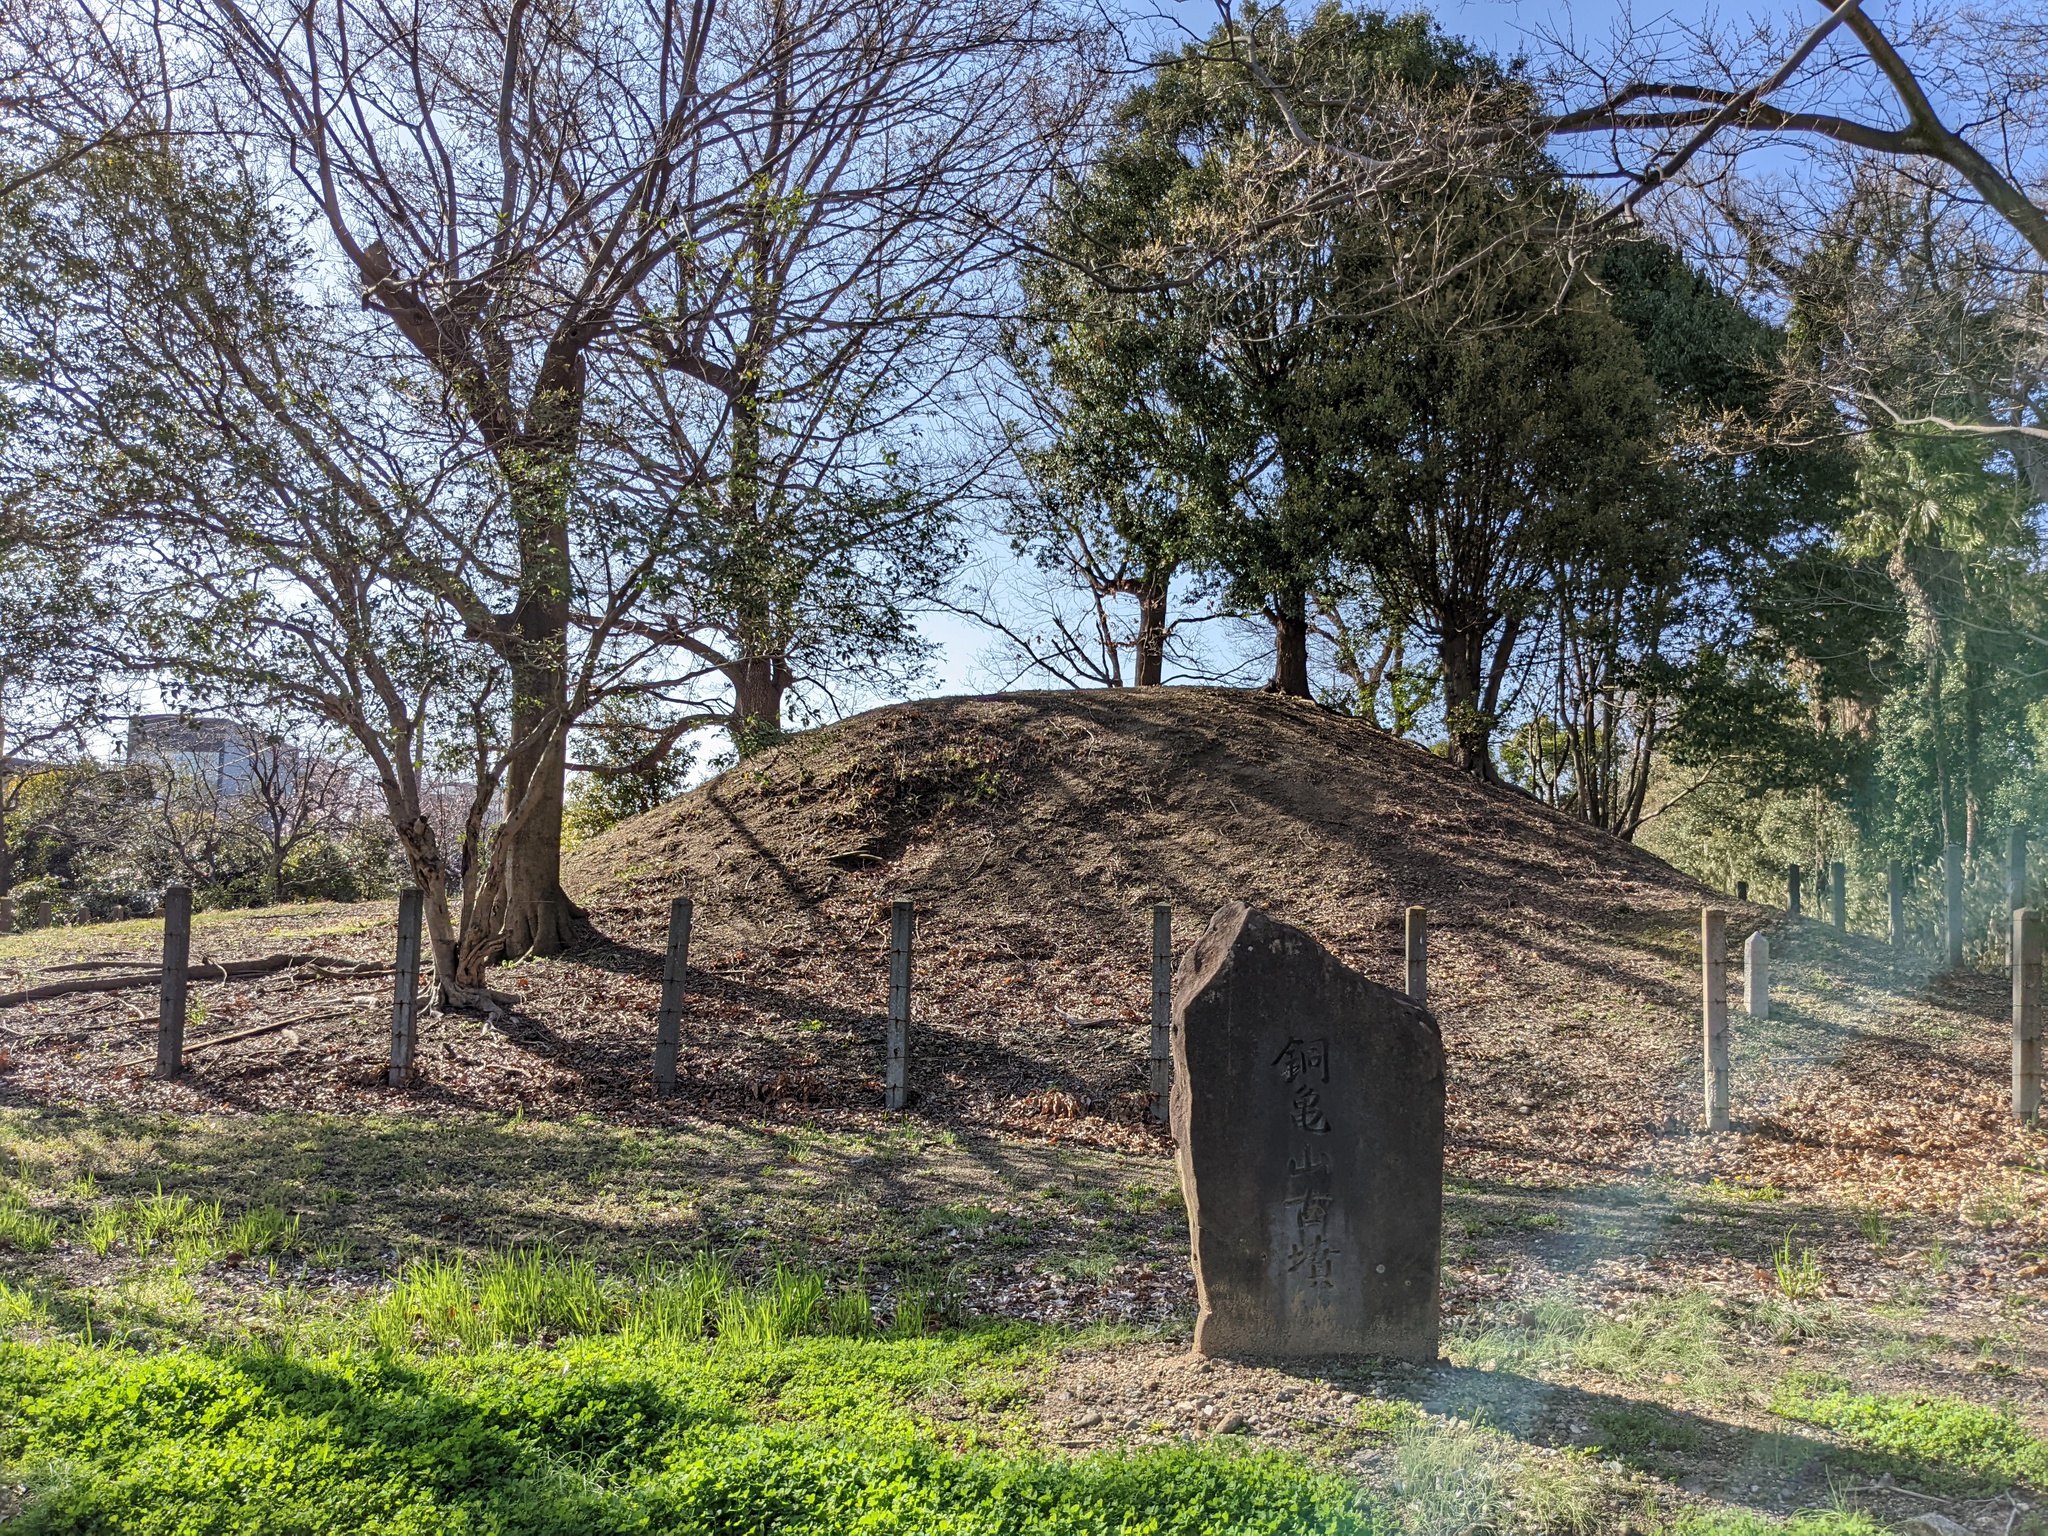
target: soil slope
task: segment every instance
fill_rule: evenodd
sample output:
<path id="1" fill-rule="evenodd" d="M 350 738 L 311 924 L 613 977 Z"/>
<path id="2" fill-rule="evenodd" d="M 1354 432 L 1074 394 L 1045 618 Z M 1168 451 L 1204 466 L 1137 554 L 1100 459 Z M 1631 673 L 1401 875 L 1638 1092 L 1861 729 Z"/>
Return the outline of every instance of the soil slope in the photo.
<path id="1" fill-rule="evenodd" d="M 659 952 L 669 897 L 695 898 L 694 998 L 684 1036 L 689 1096 L 706 1108 L 735 1094 L 817 1113 L 871 1110 L 879 1092 L 879 1039 L 886 994 L 886 899 L 907 894 L 919 908 L 913 1083 L 923 1115 L 1128 1144 L 1142 1135 L 1150 903 L 1173 904 L 1178 949 L 1225 899 L 1241 898 L 1302 926 L 1363 972 L 1399 985 L 1402 908 L 1430 910 L 1432 999 L 1450 1047 L 1454 1158 L 1469 1175 L 1583 1178 L 1621 1170 L 1694 1099 L 1699 885 L 1647 854 L 1506 790 L 1478 785 L 1419 748 L 1297 700 L 1229 690 L 1179 688 L 942 699 L 885 708 L 798 737 L 689 794 L 576 849 L 565 882 L 602 931 L 631 948 Z"/>

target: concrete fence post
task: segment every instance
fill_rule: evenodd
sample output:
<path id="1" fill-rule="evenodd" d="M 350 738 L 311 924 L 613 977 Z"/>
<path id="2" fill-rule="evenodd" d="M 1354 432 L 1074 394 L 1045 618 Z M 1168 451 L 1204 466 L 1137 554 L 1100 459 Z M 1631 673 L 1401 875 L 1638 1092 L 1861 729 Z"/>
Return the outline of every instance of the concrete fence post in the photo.
<path id="1" fill-rule="evenodd" d="M 1717 1132 L 1729 1129 L 1729 1032 L 1726 987 L 1726 912 L 1721 908 L 1703 908 L 1701 934 L 1704 1071 L 1704 1094 L 1708 1131 Z"/>
<path id="2" fill-rule="evenodd" d="M 1840 932 L 1845 932 L 1847 907 L 1846 892 L 1846 868 L 1844 863 L 1838 861 L 1829 865 L 1830 894 L 1833 926 Z"/>
<path id="3" fill-rule="evenodd" d="M 399 894 L 388 1080 L 391 1087 L 403 1088 L 408 1084 L 417 1052 L 418 1022 L 418 996 L 422 938 L 423 894 L 417 888 L 405 888 Z"/>
<path id="4" fill-rule="evenodd" d="M 2024 828 L 2015 826 L 2009 833 L 2007 853 L 2007 909 L 2017 911 L 2028 905 L 2026 897 L 2027 875 L 2027 834 Z"/>
<path id="5" fill-rule="evenodd" d="M 174 884 L 166 889 L 163 900 L 163 954 L 158 1025 L 156 1076 L 161 1079 L 175 1079 L 182 1069 L 190 949 L 192 892 L 188 886 Z"/>
<path id="6" fill-rule="evenodd" d="M 1945 937 L 1948 963 L 1951 968 L 1961 967 L 1963 959 L 1963 852 L 1958 845 L 1950 844 L 1942 851 L 1945 894 Z"/>
<path id="7" fill-rule="evenodd" d="M 1423 907 L 1413 906 L 1406 909 L 1404 935 L 1405 973 L 1405 988 L 1408 996 L 1419 1006 L 1427 1006 L 1427 912 Z"/>
<path id="8" fill-rule="evenodd" d="M 1802 912 L 1801 885 L 1801 869 L 1797 863 L 1788 866 L 1787 875 L 1787 910 L 1790 916 L 1799 917 Z"/>
<path id="9" fill-rule="evenodd" d="M 1904 949 L 1907 943 L 1907 936 L 1904 907 L 1904 878 L 1900 861 L 1893 859 L 1888 863 L 1887 880 L 1889 911 L 1889 935 L 1892 946 L 1896 949 Z"/>
<path id="10" fill-rule="evenodd" d="M 2022 907 L 2012 913 L 2013 1057 L 2013 1112 L 2018 1121 L 2033 1120 L 2041 1108 L 2041 1065 L 2043 937 L 2042 914 Z"/>
<path id="11" fill-rule="evenodd" d="M 894 1111 L 906 1108 L 908 1088 L 908 1040 L 911 1006 L 913 902 L 899 898 L 891 901 L 891 929 L 889 1014 L 884 1075 L 886 1108 Z"/>
<path id="12" fill-rule="evenodd" d="M 1750 935 L 1744 946 L 1745 1010 L 1750 1019 L 1764 1020 L 1769 1018 L 1769 943 L 1766 935 L 1760 931 Z"/>
<path id="13" fill-rule="evenodd" d="M 1168 903 L 1157 903 L 1152 906 L 1149 1086 L 1149 1114 L 1154 1120 L 1163 1121 L 1168 1118 L 1172 1083 L 1171 1028 L 1172 944 L 1172 909 Z"/>
<path id="14" fill-rule="evenodd" d="M 693 901 L 687 894 L 672 900 L 654 1055 L 654 1077 L 657 1096 L 671 1095 L 676 1087 L 680 1041 L 680 1023 L 687 972 L 687 958 L 693 918 Z"/>

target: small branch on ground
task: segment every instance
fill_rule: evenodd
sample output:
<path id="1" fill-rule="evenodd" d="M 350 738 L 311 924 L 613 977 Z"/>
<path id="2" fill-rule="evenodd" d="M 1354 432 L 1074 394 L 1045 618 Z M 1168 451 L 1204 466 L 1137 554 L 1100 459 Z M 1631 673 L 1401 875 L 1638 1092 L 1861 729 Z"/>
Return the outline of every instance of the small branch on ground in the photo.
<path id="1" fill-rule="evenodd" d="M 280 954 L 260 958 L 189 965 L 187 981 L 210 981 L 269 974 L 302 967 L 324 978 L 360 977 L 392 974 L 393 967 L 375 963 L 333 962 L 332 957 L 302 954 Z M 155 984 L 161 976 L 161 968 L 109 977 L 99 977 L 64 983 L 57 983 L 0 994 L 0 1007 L 90 993 L 116 991 Z"/>

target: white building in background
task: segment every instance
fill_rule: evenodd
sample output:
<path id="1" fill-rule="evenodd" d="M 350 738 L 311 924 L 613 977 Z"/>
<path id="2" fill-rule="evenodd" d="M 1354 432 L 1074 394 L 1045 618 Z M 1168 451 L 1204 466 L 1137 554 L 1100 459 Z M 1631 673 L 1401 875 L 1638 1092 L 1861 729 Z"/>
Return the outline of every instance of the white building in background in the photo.
<path id="1" fill-rule="evenodd" d="M 128 716 L 125 759 L 129 766 L 167 766 L 177 773 L 206 781 L 217 795 L 230 796 L 239 793 L 251 783 L 251 752 L 247 735 L 232 719 L 161 714 Z"/>

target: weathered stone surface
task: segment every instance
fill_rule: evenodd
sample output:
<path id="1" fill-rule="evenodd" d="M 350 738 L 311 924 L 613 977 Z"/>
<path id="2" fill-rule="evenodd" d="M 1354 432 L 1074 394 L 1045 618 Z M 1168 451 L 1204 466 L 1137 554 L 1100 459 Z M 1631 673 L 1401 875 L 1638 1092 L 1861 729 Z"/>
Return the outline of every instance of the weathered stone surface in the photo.
<path id="1" fill-rule="evenodd" d="M 1221 908 L 1177 969 L 1171 1030 L 1175 1069 L 1171 1119 L 1190 1226 L 1199 1302 L 1194 1348 L 1200 1354 L 1290 1356 L 1368 1354 L 1427 1360 L 1437 1357 L 1444 1120 L 1444 1053 L 1434 1018 L 1403 995 L 1350 971 L 1305 933 L 1235 901 Z"/>

